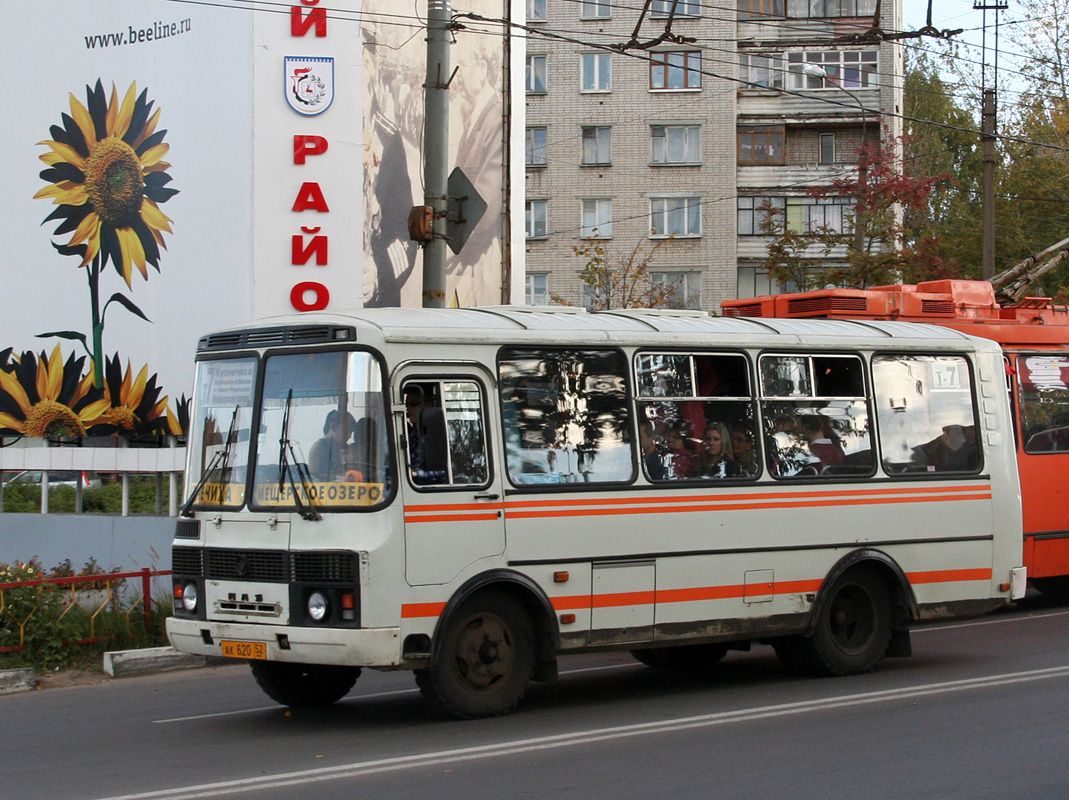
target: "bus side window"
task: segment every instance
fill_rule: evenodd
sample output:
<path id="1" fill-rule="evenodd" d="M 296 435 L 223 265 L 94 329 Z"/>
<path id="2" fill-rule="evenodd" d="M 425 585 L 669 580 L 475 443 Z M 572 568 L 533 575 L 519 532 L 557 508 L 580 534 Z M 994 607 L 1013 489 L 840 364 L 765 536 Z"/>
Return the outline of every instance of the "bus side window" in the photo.
<path id="1" fill-rule="evenodd" d="M 874 470 L 869 402 L 866 396 L 862 360 L 854 355 L 768 355 L 761 358 L 762 404 L 769 471 L 777 478 L 833 478 L 870 476 Z"/>
<path id="2" fill-rule="evenodd" d="M 402 392 L 405 398 L 407 423 L 406 437 L 409 472 L 412 482 L 418 486 L 482 486 L 489 480 L 482 393 L 475 381 L 443 380 L 406 384 Z"/>
<path id="3" fill-rule="evenodd" d="M 1025 453 L 1042 453 L 1069 452 L 1069 358 L 1060 355 L 1040 354 L 1022 355 L 1017 358 L 1022 435 Z"/>
<path id="4" fill-rule="evenodd" d="M 499 362 L 499 377 L 508 475 L 514 485 L 623 482 L 633 479 L 634 463 L 631 448 L 631 423 L 628 408 L 628 377 L 624 355 L 615 349 L 539 348 L 503 347 Z"/>
<path id="5" fill-rule="evenodd" d="M 961 356 L 881 355 L 873 357 L 873 379 L 877 401 L 882 460 L 885 471 L 891 473 L 920 473 L 973 472 L 981 467 L 981 457 L 976 425 L 976 408 L 968 362 Z"/>

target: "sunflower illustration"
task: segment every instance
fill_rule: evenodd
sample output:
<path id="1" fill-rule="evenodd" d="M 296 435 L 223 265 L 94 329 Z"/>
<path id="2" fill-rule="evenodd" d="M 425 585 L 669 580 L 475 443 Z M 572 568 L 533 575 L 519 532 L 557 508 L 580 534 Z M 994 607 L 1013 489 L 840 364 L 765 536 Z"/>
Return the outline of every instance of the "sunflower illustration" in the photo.
<path id="1" fill-rule="evenodd" d="M 88 428 L 109 408 L 109 403 L 93 385 L 92 375 L 81 376 L 85 357 L 76 358 L 72 353 L 64 363 L 58 344 L 49 356 L 43 351 L 38 355 L 26 350 L 20 357 L 13 357 L 5 369 L 0 369 L 0 429 L 32 437 L 61 437 L 84 436 Z"/>
<path id="2" fill-rule="evenodd" d="M 56 207 L 44 221 L 61 221 L 53 235 L 73 234 L 66 245 L 57 246 L 61 253 L 82 255 L 81 268 L 100 258 L 99 269 L 111 263 L 131 289 L 132 267 L 136 267 L 147 281 L 147 264 L 159 271 L 160 247 L 165 247 L 163 232 L 171 233 L 170 220 L 158 207 L 178 192 L 165 186 L 172 180 L 166 173 L 170 165 L 162 160 L 170 148 L 163 140 L 167 130 L 156 131 L 160 113 L 147 98 L 147 89 L 138 94 L 133 82 L 120 103 L 114 84 L 108 99 L 100 79 L 93 88 L 88 86 L 86 106 L 70 95 L 70 115 L 62 114 L 63 126 L 53 125 L 50 130 L 53 139 L 39 142 L 50 150 L 39 158 L 48 166 L 39 176 L 50 184 L 35 194 L 35 198 L 51 198 Z"/>
<path id="3" fill-rule="evenodd" d="M 128 361 L 124 372 L 118 354 L 106 360 L 104 394 L 110 406 L 94 423 L 94 428 L 101 428 L 121 433 L 168 432 L 167 408 L 168 396 L 160 398 L 161 388 L 157 386 L 157 375 L 149 376 L 146 364 L 135 377 Z"/>

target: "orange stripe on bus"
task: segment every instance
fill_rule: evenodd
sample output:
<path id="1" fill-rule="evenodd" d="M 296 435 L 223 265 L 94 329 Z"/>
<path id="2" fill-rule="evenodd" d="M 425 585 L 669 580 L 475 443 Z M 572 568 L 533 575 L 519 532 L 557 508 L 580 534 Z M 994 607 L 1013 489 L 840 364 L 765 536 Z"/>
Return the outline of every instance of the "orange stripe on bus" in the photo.
<path id="1" fill-rule="evenodd" d="M 750 492 L 730 494 L 721 493 L 697 495 L 670 495 L 653 498 L 637 496 L 581 499 L 569 499 L 562 497 L 544 500 L 513 500 L 505 503 L 506 509 L 523 508 L 585 506 L 659 503 L 666 504 L 688 503 L 708 501 L 729 502 L 759 498 L 779 500 L 806 498 L 823 498 L 843 496 L 923 495 L 938 494 L 991 492 L 990 485 L 969 484 L 952 486 L 849 489 L 814 491 L 800 491 Z"/>
<path id="2" fill-rule="evenodd" d="M 924 502 L 943 502 L 973 500 L 991 500 L 991 492 L 987 491 L 973 495 L 954 495 L 919 497 L 859 497 L 837 500 L 823 500 L 804 503 L 781 501 L 754 502 L 731 504 L 714 504 L 679 506 L 654 505 L 638 508 L 575 508 L 521 511 L 506 509 L 506 519 L 545 518 L 595 516 L 657 514 L 744 510 L 781 509 L 785 508 L 849 506 L 877 504 L 894 504 Z"/>
<path id="3" fill-rule="evenodd" d="M 501 503 L 451 503 L 449 504 L 421 505 L 407 505 L 404 509 L 406 513 L 417 513 L 436 512 L 466 510 L 466 511 L 479 510 L 501 510 L 505 506 Z"/>
<path id="4" fill-rule="evenodd" d="M 991 580 L 993 573 L 991 568 L 980 568 L 978 569 L 967 569 L 932 571 L 925 572 L 907 573 L 906 577 L 910 582 L 919 584 L 970 581 Z"/>
<path id="5" fill-rule="evenodd" d="M 438 617 L 446 607 L 446 603 L 442 602 L 434 603 L 422 603 L 402 604 L 401 616 L 406 619 L 426 617 Z"/>
<path id="6" fill-rule="evenodd" d="M 447 514 L 412 516 L 405 516 L 405 523 L 444 522 L 475 521 L 489 521 L 499 519 L 501 512 L 497 511 L 493 511 L 488 513 L 472 514 Z"/>

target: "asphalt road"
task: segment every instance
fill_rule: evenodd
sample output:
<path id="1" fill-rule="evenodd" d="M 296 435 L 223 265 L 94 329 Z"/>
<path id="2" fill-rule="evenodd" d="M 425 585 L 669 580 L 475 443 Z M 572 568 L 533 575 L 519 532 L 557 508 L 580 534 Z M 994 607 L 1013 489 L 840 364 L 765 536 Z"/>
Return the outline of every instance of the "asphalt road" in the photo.
<path id="1" fill-rule="evenodd" d="M 420 698 L 410 674 L 366 671 L 349 697 L 325 711 L 288 711 L 264 697 L 242 664 L 0 697 L 0 796 L 9 800 L 135 798 L 394 798 L 487 796 L 493 798 L 703 798 L 911 798 L 1016 798 L 1065 800 L 1069 789 L 1069 606 L 1031 598 L 1010 612 L 978 620 L 927 626 L 914 631 L 914 657 L 886 661 L 873 674 L 843 679 L 805 679 L 788 674 L 767 646 L 729 655 L 715 671 L 705 677 L 648 669 L 624 653 L 562 658 L 560 683 L 533 685 L 519 710 L 509 717 L 468 722 L 442 721 Z"/>

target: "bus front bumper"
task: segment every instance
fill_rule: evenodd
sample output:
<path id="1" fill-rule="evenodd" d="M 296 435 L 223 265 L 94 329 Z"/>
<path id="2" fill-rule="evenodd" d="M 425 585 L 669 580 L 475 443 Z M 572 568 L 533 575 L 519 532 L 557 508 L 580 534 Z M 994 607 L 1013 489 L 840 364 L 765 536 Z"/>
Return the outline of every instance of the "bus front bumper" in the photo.
<path id="1" fill-rule="evenodd" d="M 239 652 L 245 654 L 252 653 L 271 661 L 389 668 L 401 664 L 400 628 L 339 629 L 228 623 L 170 617 L 167 621 L 167 633 L 172 646 L 180 652 L 218 657 Z M 248 658 L 237 654 L 236 658 Z"/>

